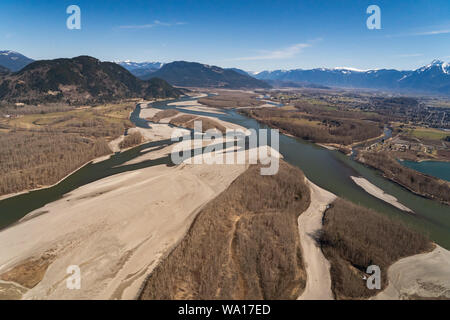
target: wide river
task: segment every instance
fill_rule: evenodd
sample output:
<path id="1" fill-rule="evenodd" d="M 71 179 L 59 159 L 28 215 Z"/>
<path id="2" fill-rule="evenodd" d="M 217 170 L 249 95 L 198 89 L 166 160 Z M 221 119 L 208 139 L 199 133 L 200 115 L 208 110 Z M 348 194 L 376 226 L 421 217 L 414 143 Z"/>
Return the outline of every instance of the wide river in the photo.
<path id="1" fill-rule="evenodd" d="M 300 168 L 311 181 L 341 197 L 400 220 L 428 236 L 434 241 L 444 247 L 450 250 L 450 207 L 416 195 L 382 177 L 377 171 L 368 168 L 337 151 L 328 150 L 311 143 L 284 135 L 280 135 L 280 152 L 287 162 Z M 6 227 L 17 221 L 28 213 L 62 197 L 67 193 L 83 185 L 117 173 L 126 172 L 163 163 L 171 164 L 169 157 L 139 163 L 139 164 L 120 166 L 124 163 L 142 154 L 141 152 L 151 146 L 163 146 L 172 142 L 161 141 L 148 143 L 124 152 L 113 155 L 110 159 L 94 164 L 88 164 L 55 186 L 45 189 L 30 192 L 0 201 L 0 228 Z M 368 194 L 351 180 L 350 176 L 359 176 L 363 177 L 389 194 L 393 195 L 403 204 L 413 210 L 414 214 L 404 212 Z M 201 115 L 214 116 L 247 128 L 260 129 L 259 123 L 238 113 L 234 110 L 225 110 L 223 114 L 215 114 L 182 109 L 183 112 Z M 145 127 L 149 126 L 148 122 L 139 118 L 140 106 L 137 106 L 131 117 L 136 126 Z M 154 107 L 163 109 L 168 108 L 167 104 L 171 102 L 192 100 L 192 98 L 182 98 L 177 100 L 153 103 Z"/>

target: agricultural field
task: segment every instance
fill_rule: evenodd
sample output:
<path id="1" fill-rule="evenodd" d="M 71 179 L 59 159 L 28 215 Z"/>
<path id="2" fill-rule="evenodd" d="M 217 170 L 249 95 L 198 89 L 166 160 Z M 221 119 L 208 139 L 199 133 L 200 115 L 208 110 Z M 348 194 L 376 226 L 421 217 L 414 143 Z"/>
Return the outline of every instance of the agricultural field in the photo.
<path id="1" fill-rule="evenodd" d="M 407 133 L 407 135 L 417 138 L 421 139 L 434 140 L 443 140 L 448 136 L 450 136 L 450 131 L 448 132 L 445 131 L 432 128 L 413 128 L 415 129 L 410 129 Z"/>

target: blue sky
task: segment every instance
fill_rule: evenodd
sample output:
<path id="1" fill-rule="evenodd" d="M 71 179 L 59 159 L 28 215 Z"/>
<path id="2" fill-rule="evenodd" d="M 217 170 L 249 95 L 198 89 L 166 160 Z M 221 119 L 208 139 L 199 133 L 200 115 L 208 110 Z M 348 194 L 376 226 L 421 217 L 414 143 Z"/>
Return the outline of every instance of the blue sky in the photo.
<path id="1" fill-rule="evenodd" d="M 228 1 L 208 0 L 173 1 L 169 0 L 104 1 L 100 0 L 0 0 L 0 50 L 7 49 L 20 52 L 34 59 L 45 59 L 76 56 L 86 54 L 105 60 L 161 61 L 166 62 L 177 60 L 195 61 L 226 67 L 237 67 L 253 71 L 296 68 L 335 67 L 352 67 L 360 69 L 384 68 L 413 69 L 425 64 L 436 58 L 450 61 L 450 0 L 391 0 L 387 1 L 341 0 L 280 1 L 252 0 Z M 73 3 L 81 8 L 82 30 L 67 30 L 66 25 L 66 8 Z M 381 8 L 381 30 L 369 30 L 366 26 L 367 15 L 366 10 L 373 3 Z"/>

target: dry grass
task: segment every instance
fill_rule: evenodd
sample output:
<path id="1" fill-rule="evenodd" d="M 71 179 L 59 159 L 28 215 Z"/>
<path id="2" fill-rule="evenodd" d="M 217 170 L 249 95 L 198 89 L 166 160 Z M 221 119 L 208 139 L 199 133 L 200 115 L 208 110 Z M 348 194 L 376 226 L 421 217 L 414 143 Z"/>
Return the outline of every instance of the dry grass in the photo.
<path id="1" fill-rule="evenodd" d="M 197 116 L 185 114 L 181 115 L 172 119 L 171 120 L 169 123 L 176 126 L 184 126 L 185 123 L 191 122 L 195 119 L 199 117 Z"/>
<path id="2" fill-rule="evenodd" d="M 202 132 L 206 132 L 208 130 L 212 129 L 216 129 L 221 132 L 224 133 L 226 132 L 226 128 L 218 122 L 208 118 L 189 115 L 181 115 L 171 120 L 169 123 L 176 126 L 185 128 L 190 129 L 194 129 L 194 126 L 196 121 L 200 121 L 202 124 Z"/>
<path id="3" fill-rule="evenodd" d="M 160 111 L 153 116 L 154 117 L 147 119 L 154 122 L 158 122 L 163 119 L 172 117 L 178 114 L 180 112 L 174 109 L 168 109 Z"/>
<path id="4" fill-rule="evenodd" d="M 143 140 L 143 138 L 140 132 L 134 132 L 124 137 L 124 139 L 119 145 L 120 149 L 124 149 L 128 148 L 141 144 Z"/>
<path id="5" fill-rule="evenodd" d="M 367 298 L 378 293 L 380 291 L 367 289 L 366 283 L 362 278 L 365 274 L 366 268 L 370 265 L 378 265 L 381 270 L 382 288 L 387 286 L 387 268 L 396 261 L 404 257 L 432 250 L 432 245 L 428 239 L 420 234 L 409 229 L 401 223 L 390 219 L 374 211 L 356 205 L 342 199 L 337 199 L 332 203 L 332 207 L 325 211 L 323 231 L 320 236 L 320 240 L 324 254 L 331 264 L 332 289 L 337 299 Z"/>
<path id="6" fill-rule="evenodd" d="M 30 289 L 34 287 L 41 281 L 45 274 L 49 265 L 54 261 L 56 255 L 49 253 L 45 253 L 40 257 L 35 259 L 31 258 L 23 262 L 12 268 L 6 272 L 0 275 L 0 279 L 4 281 L 9 281 L 17 283 L 25 287 Z"/>
<path id="7" fill-rule="evenodd" d="M 258 106 L 264 104 L 262 101 L 255 99 L 256 95 L 242 92 L 228 92 L 224 91 L 219 94 L 221 95 L 201 98 L 198 101 L 198 102 L 205 105 L 216 108 L 234 108 L 241 107 Z"/>
<path id="8" fill-rule="evenodd" d="M 273 176 L 260 176 L 259 166 L 252 166 L 240 176 L 221 194 L 202 209 L 186 236 L 170 255 L 158 265 L 148 279 L 141 294 L 140 299 L 295 299 L 304 288 L 306 276 L 302 259 L 297 222 L 297 218 L 310 204 L 309 190 L 304 182 L 304 176 L 300 170 L 282 162 L 278 174 Z"/>

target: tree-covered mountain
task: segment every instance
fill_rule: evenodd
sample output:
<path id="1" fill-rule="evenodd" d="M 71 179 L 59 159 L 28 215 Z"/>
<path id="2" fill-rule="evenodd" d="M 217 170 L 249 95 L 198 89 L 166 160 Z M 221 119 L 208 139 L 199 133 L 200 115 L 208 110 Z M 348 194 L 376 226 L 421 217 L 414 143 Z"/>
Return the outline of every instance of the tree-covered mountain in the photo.
<path id="1" fill-rule="evenodd" d="M 433 62 L 421 68 L 411 71 L 400 71 L 392 69 L 369 70 L 364 71 L 347 68 L 340 68 L 330 69 L 322 68 L 307 70 L 300 69 L 288 70 L 264 71 L 259 73 L 254 77 L 264 80 L 271 80 L 301 82 L 308 82 L 327 86 L 382 89 L 421 92 L 429 92 L 445 94 L 450 94 L 450 64 L 435 59 Z"/>
<path id="2" fill-rule="evenodd" d="M 120 65 L 129 71 L 134 75 L 137 77 L 147 76 L 152 73 L 160 69 L 164 64 L 165 63 L 157 62 L 135 62 L 129 60 L 123 61 L 115 62 Z"/>
<path id="3" fill-rule="evenodd" d="M 124 68 L 112 62 L 103 62 L 88 56 L 81 56 L 71 59 L 63 59 L 35 61 L 16 73 L 5 75 L 0 79 L 0 100 L 12 102 L 36 103 L 51 102 L 61 102 L 73 104 L 78 104 L 104 102 L 127 98 L 141 97 L 146 99 L 157 98 L 176 97 L 181 94 L 180 90 L 174 88 L 162 79 L 153 79 L 149 81 L 144 81 L 137 78 Z"/>
<path id="4" fill-rule="evenodd" d="M 232 70 L 236 72 L 241 74 L 246 75 L 253 76 L 250 73 L 244 70 L 237 68 L 228 68 L 228 70 Z"/>
<path id="5" fill-rule="evenodd" d="M 15 72 L 20 70 L 27 65 L 34 61 L 34 60 L 31 59 L 19 53 L 13 51 L 7 50 L 5 51 L 0 51 L 0 66 L 2 66 L 10 70 L 10 71 Z"/>
<path id="6" fill-rule="evenodd" d="M 173 85 L 185 87 L 210 87 L 235 89 L 242 88 L 269 88 L 270 86 L 265 82 L 254 78 L 248 75 L 242 74 L 230 69 L 223 69 L 219 67 L 192 62 L 180 61 L 165 64 L 161 69 L 142 78 L 147 79 L 153 77 L 157 77 L 165 80 Z"/>
<path id="7" fill-rule="evenodd" d="M 6 74 L 10 72 L 11 71 L 7 68 L 2 66 L 0 66 L 0 74 Z"/>

